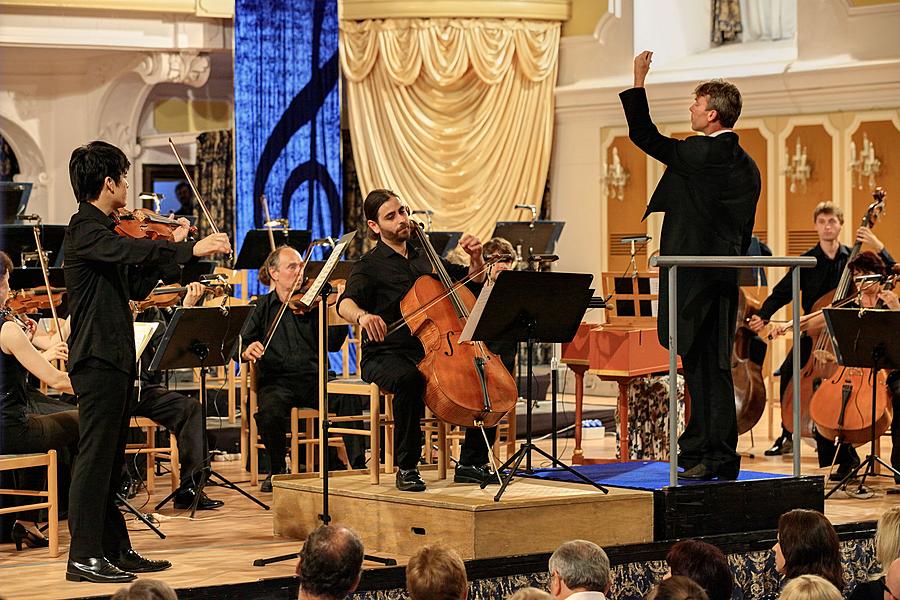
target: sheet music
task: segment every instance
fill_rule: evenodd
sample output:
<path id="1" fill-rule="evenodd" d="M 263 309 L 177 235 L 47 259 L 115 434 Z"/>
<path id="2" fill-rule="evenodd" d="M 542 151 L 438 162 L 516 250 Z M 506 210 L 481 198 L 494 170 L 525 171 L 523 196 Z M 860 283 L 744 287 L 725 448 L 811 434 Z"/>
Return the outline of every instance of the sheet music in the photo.
<path id="1" fill-rule="evenodd" d="M 136 357 L 136 362 L 139 362 L 142 354 L 146 348 L 159 324 L 158 322 L 134 322 L 134 333 Z"/>
<path id="2" fill-rule="evenodd" d="M 465 342 L 472 341 L 472 337 L 477 327 L 479 321 L 493 289 L 495 285 L 485 285 L 478 297 L 470 313 L 465 326 L 459 337 L 459 342 Z"/>
<path id="3" fill-rule="evenodd" d="M 659 292 L 659 278 L 650 278 L 649 283 L 650 289 L 650 293 L 658 296 Z M 658 317 L 658 308 L 659 300 L 651 300 L 651 315 L 654 317 Z"/>
<path id="4" fill-rule="evenodd" d="M 338 261 L 345 251 L 348 244 L 355 236 L 357 232 L 353 231 L 341 237 L 319 274 L 299 302 L 310 308 L 313 303 L 321 291 L 324 285 L 330 277 Z"/>

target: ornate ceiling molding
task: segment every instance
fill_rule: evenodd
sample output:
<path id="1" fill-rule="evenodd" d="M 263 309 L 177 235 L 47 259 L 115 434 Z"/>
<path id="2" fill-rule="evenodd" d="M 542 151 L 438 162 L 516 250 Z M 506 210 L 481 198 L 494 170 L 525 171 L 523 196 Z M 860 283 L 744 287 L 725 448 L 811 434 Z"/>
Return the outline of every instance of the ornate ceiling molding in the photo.
<path id="1" fill-rule="evenodd" d="M 208 54 L 201 54 L 195 51 L 184 51 L 182 52 L 160 52 L 148 54 L 134 70 L 146 84 L 153 85 L 164 83 L 176 83 L 189 85 L 193 87 L 201 87 L 206 84 L 210 74 L 210 60 Z"/>

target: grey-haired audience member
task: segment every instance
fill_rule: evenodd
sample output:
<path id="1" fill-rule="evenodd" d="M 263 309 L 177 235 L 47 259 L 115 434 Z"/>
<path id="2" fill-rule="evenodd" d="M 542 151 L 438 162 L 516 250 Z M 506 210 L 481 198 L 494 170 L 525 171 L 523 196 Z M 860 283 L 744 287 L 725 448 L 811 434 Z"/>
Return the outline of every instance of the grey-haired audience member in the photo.
<path id="1" fill-rule="evenodd" d="M 113 600 L 177 600 L 176 592 L 164 581 L 152 579 L 139 579 L 126 588 L 119 589 L 111 598 Z"/>
<path id="2" fill-rule="evenodd" d="M 550 582 L 550 591 L 553 597 L 559 600 L 570 598 L 574 600 L 605 600 L 610 587 L 610 562 L 604 550 L 598 545 L 586 540 L 574 540 L 565 543 L 558 547 L 549 560 Z"/>

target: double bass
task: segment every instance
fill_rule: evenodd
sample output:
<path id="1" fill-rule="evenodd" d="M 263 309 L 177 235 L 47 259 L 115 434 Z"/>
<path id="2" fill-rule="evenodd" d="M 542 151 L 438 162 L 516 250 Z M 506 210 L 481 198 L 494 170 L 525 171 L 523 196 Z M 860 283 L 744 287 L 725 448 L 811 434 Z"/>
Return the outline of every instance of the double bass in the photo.
<path id="1" fill-rule="evenodd" d="M 837 370 L 833 350 L 827 332 L 823 329 L 812 335 L 812 351 L 800 371 L 801 436 L 812 437 L 812 427 L 813 421 L 809 413 L 809 406 L 815 390 L 815 382 L 832 377 Z M 852 280 L 848 266 L 859 253 L 862 243 L 857 241 L 852 249 L 836 289 L 824 295 L 813 304 L 812 312 L 819 311 L 847 298 L 851 291 Z M 883 213 L 885 193 L 879 186 L 873 193 L 873 199 L 860 223 L 861 227 L 873 228 Z M 793 433 L 793 386 L 789 383 L 781 402 L 782 422 L 787 431 Z M 800 339 L 793 342 L 800 343 Z"/>
<path id="2" fill-rule="evenodd" d="M 426 356 L 417 364 L 426 381 L 424 402 L 438 418 L 450 424 L 466 427 L 478 426 L 489 427 L 495 426 L 505 414 L 515 406 L 517 398 L 516 384 L 498 356 L 489 351 L 482 342 L 460 342 L 459 338 L 476 298 L 467 288 L 454 285 L 439 256 L 418 224 L 410 220 L 410 227 L 417 237 L 433 268 L 435 277 L 428 275 L 420 276 L 401 301 L 401 312 L 410 332 L 421 341 Z"/>

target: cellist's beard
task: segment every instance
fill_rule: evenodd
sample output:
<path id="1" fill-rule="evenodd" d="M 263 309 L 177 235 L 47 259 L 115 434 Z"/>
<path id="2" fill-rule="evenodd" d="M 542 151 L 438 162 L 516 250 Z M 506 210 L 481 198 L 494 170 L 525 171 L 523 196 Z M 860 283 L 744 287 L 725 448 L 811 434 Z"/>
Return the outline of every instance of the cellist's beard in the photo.
<path id="1" fill-rule="evenodd" d="M 400 243 L 408 241 L 410 238 L 410 231 L 409 226 L 397 232 L 389 232 L 382 229 L 382 237 L 387 241 L 393 243 Z"/>

